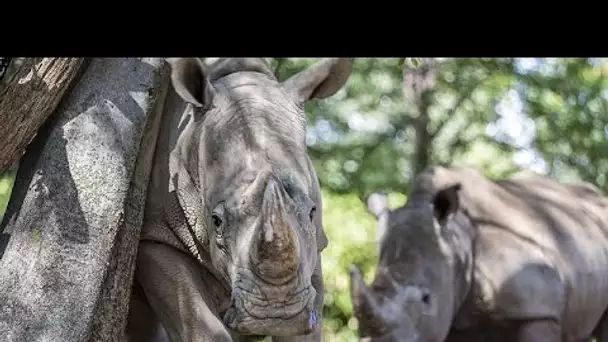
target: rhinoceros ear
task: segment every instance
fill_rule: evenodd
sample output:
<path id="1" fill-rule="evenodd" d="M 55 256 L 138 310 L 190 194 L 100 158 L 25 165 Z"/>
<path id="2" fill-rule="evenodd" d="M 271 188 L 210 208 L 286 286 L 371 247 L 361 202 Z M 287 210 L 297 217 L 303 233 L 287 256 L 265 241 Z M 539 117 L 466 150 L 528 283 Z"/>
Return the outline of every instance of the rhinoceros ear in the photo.
<path id="1" fill-rule="evenodd" d="M 461 184 L 457 183 L 440 190 L 434 196 L 432 201 L 434 213 L 436 219 L 442 226 L 446 223 L 448 218 L 457 210 L 460 204 L 459 195 L 459 191 L 461 188 Z"/>
<path id="2" fill-rule="evenodd" d="M 192 104 L 197 107 L 206 107 L 212 102 L 213 96 L 213 88 L 209 82 L 202 61 L 198 58 L 167 58 L 166 60 L 171 66 L 171 82 L 177 94 L 185 101 Z"/>
<path id="3" fill-rule="evenodd" d="M 283 82 L 284 89 L 288 92 L 295 95 L 299 102 L 304 102 L 313 99 L 322 99 L 331 96 L 343 87 L 351 73 L 353 58 L 324 58 L 306 69 L 292 76 Z"/>

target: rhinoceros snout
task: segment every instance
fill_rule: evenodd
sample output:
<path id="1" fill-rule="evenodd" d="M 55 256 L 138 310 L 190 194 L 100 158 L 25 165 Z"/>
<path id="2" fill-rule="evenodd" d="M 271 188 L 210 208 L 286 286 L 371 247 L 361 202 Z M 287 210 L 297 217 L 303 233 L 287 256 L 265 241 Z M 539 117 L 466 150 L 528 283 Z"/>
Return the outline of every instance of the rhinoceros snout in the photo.
<path id="1" fill-rule="evenodd" d="M 224 324 L 235 332 L 248 335 L 263 335 L 284 336 L 305 335 L 316 331 L 320 323 L 317 319 L 318 315 L 315 308 L 316 290 L 310 286 L 287 298 L 276 300 L 266 297 L 258 297 L 250 292 L 235 290 L 229 308 L 223 318 Z"/>

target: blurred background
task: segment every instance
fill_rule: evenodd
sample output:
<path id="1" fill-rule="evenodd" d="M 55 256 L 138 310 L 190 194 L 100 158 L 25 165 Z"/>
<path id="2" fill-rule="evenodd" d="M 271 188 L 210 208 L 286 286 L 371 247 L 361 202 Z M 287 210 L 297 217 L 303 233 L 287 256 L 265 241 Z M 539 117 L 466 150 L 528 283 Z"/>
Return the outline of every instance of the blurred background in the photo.
<path id="1" fill-rule="evenodd" d="M 606 176 L 608 172 L 608 78 L 608 59 L 590 58 L 357 58 L 346 86 L 331 98 L 307 104 L 309 132 L 307 137 L 310 154 L 315 164 L 323 190 L 324 227 L 329 239 L 329 246 L 323 253 L 323 270 L 327 288 L 324 312 L 325 341 L 356 341 L 357 320 L 353 318 L 348 288 L 348 267 L 351 263 L 360 267 L 367 281 L 371 280 L 376 260 L 375 239 L 375 219 L 366 210 L 364 199 L 374 190 L 388 193 L 391 208 L 404 204 L 411 177 L 430 164 L 476 166 L 490 177 L 505 177 L 519 170 L 528 169 L 548 174 L 562 181 L 588 181 L 605 191 L 608 187 Z M 314 62 L 317 58 L 267 58 L 281 82 Z M 10 195 L 16 166 L 0 176 L 0 220 Z"/>

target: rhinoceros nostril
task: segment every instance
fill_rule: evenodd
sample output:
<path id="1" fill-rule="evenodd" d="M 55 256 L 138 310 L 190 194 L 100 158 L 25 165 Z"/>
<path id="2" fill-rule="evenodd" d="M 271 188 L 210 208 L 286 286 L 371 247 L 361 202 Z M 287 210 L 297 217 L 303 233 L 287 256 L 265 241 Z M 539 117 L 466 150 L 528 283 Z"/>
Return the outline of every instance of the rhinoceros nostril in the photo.
<path id="1" fill-rule="evenodd" d="M 312 327 L 313 326 L 315 325 L 317 321 L 316 312 L 314 310 L 309 312 L 309 323 Z"/>
<path id="2" fill-rule="evenodd" d="M 424 293 L 421 298 L 421 301 L 425 304 L 430 304 L 430 299 L 431 301 L 430 294 L 428 293 Z"/>

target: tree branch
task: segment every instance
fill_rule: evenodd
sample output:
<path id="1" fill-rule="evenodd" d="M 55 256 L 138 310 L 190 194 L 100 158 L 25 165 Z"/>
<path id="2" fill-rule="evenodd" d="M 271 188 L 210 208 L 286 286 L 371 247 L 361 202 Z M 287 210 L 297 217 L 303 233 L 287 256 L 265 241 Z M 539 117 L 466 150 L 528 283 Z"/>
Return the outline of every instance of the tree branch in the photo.
<path id="1" fill-rule="evenodd" d="M 440 121 L 434 131 L 430 133 L 431 139 L 434 139 L 441 131 L 450 120 L 451 120 L 455 113 L 466 100 L 469 99 L 473 92 L 486 81 L 490 77 L 486 77 L 476 82 L 471 86 L 463 92 L 460 95 L 453 107 L 448 111 L 446 116 L 445 116 L 444 120 Z"/>
<path id="2" fill-rule="evenodd" d="M 280 76 L 280 71 L 285 63 L 287 59 L 288 58 L 275 58 L 275 59 L 277 62 L 277 64 L 274 71 L 275 77 L 279 78 Z"/>
<path id="3" fill-rule="evenodd" d="M 84 58 L 28 58 L 12 80 L 2 91 L 0 95 L 0 152 L 0 173 L 4 172 L 9 167 L 19 158 L 38 130 L 58 105 L 66 90 L 78 73 L 83 63 Z"/>

